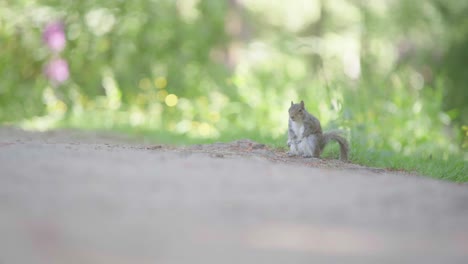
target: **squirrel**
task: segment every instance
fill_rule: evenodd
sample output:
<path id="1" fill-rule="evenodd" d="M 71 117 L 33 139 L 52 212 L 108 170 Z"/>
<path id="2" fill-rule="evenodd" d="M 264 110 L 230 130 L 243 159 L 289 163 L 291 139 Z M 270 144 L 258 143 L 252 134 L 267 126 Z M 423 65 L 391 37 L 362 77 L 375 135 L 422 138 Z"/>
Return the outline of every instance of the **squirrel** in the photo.
<path id="1" fill-rule="evenodd" d="M 340 146 L 340 158 L 343 162 L 348 160 L 349 146 L 347 140 L 336 131 L 332 131 L 323 133 L 319 120 L 305 109 L 303 101 L 295 105 L 291 100 L 291 105 L 289 109 L 289 122 L 288 139 L 287 143 L 289 148 L 288 156 L 293 156 L 300 155 L 306 158 L 309 157 L 314 157 L 319 158 L 326 144 L 331 140 L 337 141 Z"/>

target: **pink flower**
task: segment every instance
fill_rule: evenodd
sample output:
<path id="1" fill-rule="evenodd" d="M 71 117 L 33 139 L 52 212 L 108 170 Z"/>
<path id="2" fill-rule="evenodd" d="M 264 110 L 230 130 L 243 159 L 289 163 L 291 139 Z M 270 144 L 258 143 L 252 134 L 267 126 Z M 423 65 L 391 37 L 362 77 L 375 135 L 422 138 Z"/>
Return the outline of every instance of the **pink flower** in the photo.
<path id="1" fill-rule="evenodd" d="M 46 65 L 45 72 L 46 77 L 53 83 L 56 84 L 60 84 L 66 81 L 69 77 L 69 71 L 68 64 L 65 59 L 58 58 L 54 59 L 53 59 Z"/>
<path id="2" fill-rule="evenodd" d="M 43 39 L 46 44 L 52 51 L 57 53 L 63 50 L 66 44 L 66 38 L 65 36 L 63 23 L 59 22 L 51 22 L 46 26 L 44 31 L 43 34 Z"/>

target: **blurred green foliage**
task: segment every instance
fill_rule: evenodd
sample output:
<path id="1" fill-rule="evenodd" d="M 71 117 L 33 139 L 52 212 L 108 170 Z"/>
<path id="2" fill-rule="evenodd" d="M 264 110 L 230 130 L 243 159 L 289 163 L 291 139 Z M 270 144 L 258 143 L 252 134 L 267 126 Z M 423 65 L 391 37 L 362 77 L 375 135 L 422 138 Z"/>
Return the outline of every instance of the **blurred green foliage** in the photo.
<path id="1" fill-rule="evenodd" d="M 192 138 L 223 139 L 225 135 L 252 135 L 284 143 L 287 125 L 287 109 L 291 101 L 305 100 L 308 110 L 318 116 L 327 129 L 338 128 L 348 131 L 352 141 L 370 152 L 377 149 L 405 155 L 416 154 L 449 156 L 462 154 L 468 145 L 468 65 L 468 2 L 435 0 L 420 1 L 294 0 L 285 1 L 245 0 L 140 0 L 128 1 L 0 0 L 0 123 L 19 123 L 28 128 L 47 129 L 64 123 L 70 126 L 112 129 L 119 127 L 168 132 Z M 67 43 L 62 55 L 70 64 L 70 80 L 60 85 L 54 85 L 47 80 L 43 72 L 44 65 L 53 56 L 44 44 L 41 36 L 46 23 L 57 20 L 64 21 Z"/>

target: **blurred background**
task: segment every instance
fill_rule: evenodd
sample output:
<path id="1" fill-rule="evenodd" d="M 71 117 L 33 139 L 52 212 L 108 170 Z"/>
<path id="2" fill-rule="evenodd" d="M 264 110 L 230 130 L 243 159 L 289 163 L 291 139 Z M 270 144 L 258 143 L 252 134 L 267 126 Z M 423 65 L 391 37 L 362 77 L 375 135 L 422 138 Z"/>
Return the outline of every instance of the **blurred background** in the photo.
<path id="1" fill-rule="evenodd" d="M 369 1 L 347 0 L 296 0 L 280 1 L 258 0 L 102 0 L 98 1 L 46 0 L 0 0 L 0 122 L 32 129 L 45 130 L 60 127 L 122 131 L 151 134 L 168 139 L 215 141 L 247 137 L 281 146 L 285 145 L 288 119 L 287 110 L 291 101 L 304 100 L 308 110 L 319 118 L 326 129 L 341 129 L 347 131 L 352 143 L 368 151 L 378 150 L 405 155 L 438 153 L 446 158 L 451 155 L 466 156 L 468 138 L 468 1 L 429 0 L 425 1 L 385 0 Z"/>

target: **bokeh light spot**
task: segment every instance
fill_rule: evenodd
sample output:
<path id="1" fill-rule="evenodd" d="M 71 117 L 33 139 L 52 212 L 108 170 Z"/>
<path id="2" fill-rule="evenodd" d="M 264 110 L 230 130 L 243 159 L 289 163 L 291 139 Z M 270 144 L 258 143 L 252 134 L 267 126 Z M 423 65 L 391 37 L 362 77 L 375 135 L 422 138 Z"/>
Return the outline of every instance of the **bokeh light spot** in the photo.
<path id="1" fill-rule="evenodd" d="M 160 91 L 156 94 L 156 98 L 160 101 L 165 101 L 166 97 L 168 96 L 168 92 L 166 90 L 162 90 Z"/>
<path id="2" fill-rule="evenodd" d="M 209 115 L 210 121 L 212 121 L 214 123 L 218 122 L 220 119 L 220 113 L 216 112 L 211 112 Z"/>
<path id="3" fill-rule="evenodd" d="M 209 124 L 205 123 L 201 123 L 199 127 L 199 132 L 201 136 L 206 137 L 210 135 L 211 127 Z"/>
<path id="4" fill-rule="evenodd" d="M 170 107 L 176 106 L 178 101 L 178 97 L 174 94 L 170 94 L 166 96 L 165 101 L 166 105 Z"/>
<path id="5" fill-rule="evenodd" d="M 160 77 L 156 78 L 154 82 L 156 87 L 159 89 L 162 89 L 166 87 L 167 85 L 167 79 L 164 77 Z"/>
<path id="6" fill-rule="evenodd" d="M 143 90 L 149 90 L 151 87 L 151 83 L 150 79 L 146 78 L 144 78 L 139 81 L 139 87 Z"/>

